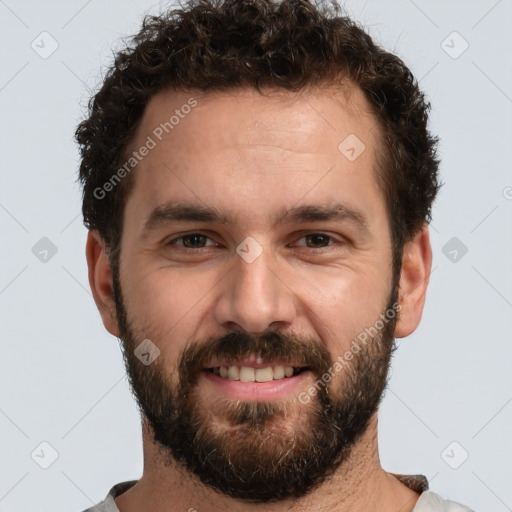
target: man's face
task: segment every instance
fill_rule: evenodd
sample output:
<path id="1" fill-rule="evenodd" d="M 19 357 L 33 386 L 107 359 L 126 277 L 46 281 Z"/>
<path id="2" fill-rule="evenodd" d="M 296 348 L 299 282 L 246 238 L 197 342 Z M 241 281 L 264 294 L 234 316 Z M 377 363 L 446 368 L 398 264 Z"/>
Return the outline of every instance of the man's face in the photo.
<path id="1" fill-rule="evenodd" d="M 152 146 L 136 167 L 134 187 L 126 203 L 118 274 L 114 275 L 119 336 L 123 339 L 127 368 L 135 395 L 156 439 L 171 463 L 179 462 L 204 483 L 230 496 L 259 502 L 305 495 L 344 462 L 377 408 L 385 384 L 395 321 L 377 322 L 396 300 L 397 285 L 391 282 L 391 244 L 385 202 L 376 180 L 376 155 L 380 146 L 376 124 L 361 91 L 348 88 L 346 97 L 331 90 L 294 94 L 282 91 L 270 98 L 249 90 L 204 95 L 168 92 L 154 96 L 147 108 L 132 149 Z M 135 347 L 148 338 L 161 351 L 155 361 L 145 366 L 134 353 Z M 377 325 L 378 333 L 354 349 L 354 339 Z M 161 129 L 177 109 L 172 128 Z"/>

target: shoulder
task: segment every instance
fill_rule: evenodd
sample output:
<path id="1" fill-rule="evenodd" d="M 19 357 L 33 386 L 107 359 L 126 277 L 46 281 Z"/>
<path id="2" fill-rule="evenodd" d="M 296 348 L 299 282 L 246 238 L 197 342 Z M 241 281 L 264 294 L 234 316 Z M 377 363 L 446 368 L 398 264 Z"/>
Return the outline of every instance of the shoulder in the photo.
<path id="1" fill-rule="evenodd" d="M 123 493 L 133 486 L 134 486 L 137 480 L 128 481 L 119 483 L 113 486 L 104 500 L 98 503 L 92 507 L 82 512 L 119 512 L 114 500 L 115 498 Z"/>
<path id="2" fill-rule="evenodd" d="M 458 503 L 441 498 L 439 495 L 431 491 L 424 491 L 420 496 L 414 509 L 413 512 L 473 512 L 471 509 Z"/>

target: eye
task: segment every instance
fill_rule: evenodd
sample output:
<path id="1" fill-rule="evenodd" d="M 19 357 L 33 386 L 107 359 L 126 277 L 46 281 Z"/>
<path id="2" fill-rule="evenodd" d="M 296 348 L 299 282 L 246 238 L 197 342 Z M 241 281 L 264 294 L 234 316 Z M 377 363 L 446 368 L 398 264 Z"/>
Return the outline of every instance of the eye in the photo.
<path id="1" fill-rule="evenodd" d="M 293 245 L 296 247 L 305 247 L 315 249 L 321 249 L 334 246 L 335 245 L 343 245 L 343 239 L 337 239 L 330 235 L 320 232 L 315 233 L 307 233 L 300 238 Z"/>
<path id="2" fill-rule="evenodd" d="M 171 245 L 190 250 L 198 250 L 205 249 L 209 247 L 217 247 L 220 245 L 204 233 L 194 232 L 175 237 L 165 244 L 167 245 Z M 333 236 L 319 232 L 314 233 L 307 233 L 300 238 L 293 245 L 297 247 L 305 247 L 315 249 L 321 249 L 342 244 L 342 240 L 336 240 Z"/>
<path id="3" fill-rule="evenodd" d="M 175 238 L 169 241 L 166 245 L 175 245 L 189 249 L 200 249 L 204 248 L 208 246 L 216 246 L 217 244 L 209 237 L 201 233 L 190 233 Z M 210 241 L 211 243 L 207 245 L 207 241 Z"/>

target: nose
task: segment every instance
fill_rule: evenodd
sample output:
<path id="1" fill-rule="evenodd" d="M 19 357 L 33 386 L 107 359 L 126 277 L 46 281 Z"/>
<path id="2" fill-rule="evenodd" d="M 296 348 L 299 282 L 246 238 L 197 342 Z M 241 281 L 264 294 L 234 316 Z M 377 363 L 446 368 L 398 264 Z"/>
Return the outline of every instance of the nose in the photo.
<path id="1" fill-rule="evenodd" d="M 295 295 L 285 280 L 284 275 L 280 275 L 278 267 L 273 258 L 268 256 L 268 250 L 264 250 L 256 260 L 249 263 L 237 254 L 234 255 L 234 267 L 222 282 L 221 289 L 216 302 L 214 312 L 217 323 L 230 330 L 242 329 L 253 334 L 261 334 L 268 330 L 283 329 L 291 325 L 296 315 Z"/>

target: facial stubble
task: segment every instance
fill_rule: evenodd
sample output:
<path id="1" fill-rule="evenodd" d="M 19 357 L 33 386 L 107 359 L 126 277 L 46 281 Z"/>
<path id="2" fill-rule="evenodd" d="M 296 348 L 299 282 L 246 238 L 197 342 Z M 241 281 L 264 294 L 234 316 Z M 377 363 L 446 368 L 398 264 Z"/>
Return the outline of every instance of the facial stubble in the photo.
<path id="1" fill-rule="evenodd" d="M 393 347 L 396 315 L 384 323 L 383 328 L 356 352 L 329 384 L 321 380 L 335 365 L 326 348 L 316 339 L 272 331 L 256 338 L 243 331 L 231 332 L 222 337 L 187 343 L 175 367 L 164 367 L 163 357 L 158 358 L 147 367 L 133 354 L 137 345 L 147 337 L 135 327 L 128 317 L 120 284 L 117 265 L 113 265 L 113 282 L 117 317 L 125 364 L 133 393 L 141 412 L 169 466 L 178 464 L 205 485 L 227 496 L 256 503 L 263 503 L 304 497 L 339 470 L 349 458 L 353 446 L 366 431 L 371 418 L 377 410 L 387 383 L 388 370 Z M 225 398 L 206 404 L 201 399 L 197 384 L 205 363 L 213 358 L 235 361 L 253 355 L 270 359 L 300 362 L 310 370 L 317 391 L 306 404 L 297 399 L 262 402 L 235 401 Z M 399 286 L 395 283 L 389 296 L 385 311 L 391 310 L 397 299 Z M 156 344 L 174 341 L 152 339 Z"/>

